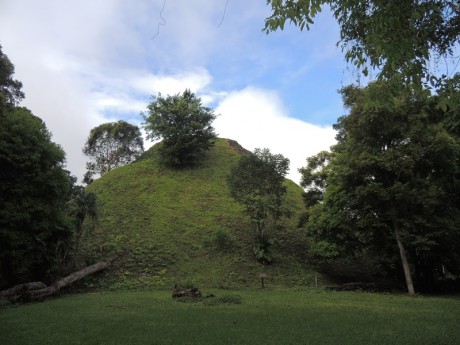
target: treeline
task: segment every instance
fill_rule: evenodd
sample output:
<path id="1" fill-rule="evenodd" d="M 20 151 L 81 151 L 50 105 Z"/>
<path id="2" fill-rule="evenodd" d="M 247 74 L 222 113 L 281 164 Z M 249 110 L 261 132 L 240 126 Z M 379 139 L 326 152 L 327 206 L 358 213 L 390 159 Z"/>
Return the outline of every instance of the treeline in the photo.
<path id="1" fill-rule="evenodd" d="M 43 121 L 26 108 L 17 106 L 24 97 L 21 83 L 13 78 L 14 67 L 0 47 L 0 289 L 18 283 L 41 280 L 47 282 L 53 281 L 56 277 L 66 273 L 72 268 L 72 255 L 81 236 L 82 224 L 86 218 L 95 218 L 95 197 L 85 191 L 83 187 L 75 184 L 76 180 L 65 168 L 65 153 L 62 148 L 51 140 L 51 135 Z"/>
<path id="2" fill-rule="evenodd" d="M 409 293 L 414 294 L 416 290 L 431 291 L 439 289 L 448 282 L 453 283 L 460 278 L 460 159 L 460 75 L 456 75 L 433 95 L 408 88 L 395 81 L 377 81 L 363 88 L 348 86 L 341 90 L 345 106 L 350 110 L 348 115 L 340 117 L 335 125 L 337 142 L 329 152 L 322 152 L 308 159 L 306 167 L 302 169 L 302 186 L 307 189 L 304 198 L 308 210 L 303 221 L 311 240 L 310 255 L 325 271 L 337 275 L 346 275 L 340 268 L 356 279 L 405 280 Z"/>
<path id="3" fill-rule="evenodd" d="M 301 169 L 306 211 L 299 224 L 309 234 L 309 243 L 305 250 L 316 267 L 329 275 L 348 280 L 404 282 L 409 293 L 438 290 L 447 283 L 459 284 L 460 275 L 460 76 L 451 72 L 446 75 L 428 70 L 433 59 L 453 58 L 455 70 L 458 65 L 454 52 L 458 46 L 460 13 L 458 2 L 449 0 L 392 2 L 362 1 L 268 1 L 273 13 L 265 22 L 266 33 L 284 28 L 286 21 L 307 29 L 325 5 L 330 7 L 340 27 L 340 43 L 345 52 L 345 58 L 366 76 L 372 71 L 379 72 L 379 79 L 364 87 L 346 86 L 341 91 L 348 114 L 340 117 L 334 127 L 337 131 L 337 144 L 330 149 L 307 159 L 307 166 Z M 52 277 L 69 267 L 83 231 L 83 221 L 96 218 L 94 196 L 88 194 L 65 169 L 65 153 L 52 141 L 45 124 L 28 110 L 17 106 L 24 96 L 21 83 L 13 79 L 14 67 L 0 49 L 0 287 L 24 281 Z M 244 208 L 253 225 L 255 258 L 268 265 L 281 218 L 290 214 L 283 206 L 284 187 L 283 182 L 289 163 L 282 155 L 272 155 L 267 149 L 244 155 L 228 176 L 229 192 Z M 212 110 L 203 106 L 200 99 L 188 90 L 175 96 L 155 96 L 143 115 L 145 131 L 150 139 L 163 139 L 158 148 L 158 160 L 170 168 L 181 169 L 199 164 L 216 137 L 211 124 L 215 116 Z M 85 179 L 87 183 L 116 167 L 132 162 L 143 153 L 143 144 L 138 127 L 120 121 L 99 126 L 92 130 L 83 151 L 91 158 Z M 215 246 L 227 250 L 228 234 L 220 234 Z"/>
<path id="4" fill-rule="evenodd" d="M 457 0 L 409 0 L 405 1 L 323 0 L 306 1 L 298 0 L 281 1 L 267 0 L 272 12 L 265 20 L 264 32 L 268 33 L 283 29 L 287 23 L 309 31 L 319 13 L 326 8 L 330 9 L 339 26 L 340 35 L 339 42 L 347 62 L 352 63 L 355 71 L 367 77 L 374 73 L 379 80 L 363 88 L 349 86 L 340 90 L 350 114 L 339 118 L 336 126 L 338 143 L 328 151 L 309 158 L 307 167 L 301 170 L 303 175 L 302 186 L 306 188 L 305 201 L 308 209 L 302 221 L 311 237 L 310 255 L 327 272 L 350 279 L 388 279 L 397 280 L 404 276 L 408 291 L 413 294 L 417 287 L 422 290 L 433 290 L 445 283 L 459 281 L 460 260 L 459 185 L 459 172 L 460 76 L 454 75 L 459 65 L 458 47 L 460 35 L 460 8 Z"/>

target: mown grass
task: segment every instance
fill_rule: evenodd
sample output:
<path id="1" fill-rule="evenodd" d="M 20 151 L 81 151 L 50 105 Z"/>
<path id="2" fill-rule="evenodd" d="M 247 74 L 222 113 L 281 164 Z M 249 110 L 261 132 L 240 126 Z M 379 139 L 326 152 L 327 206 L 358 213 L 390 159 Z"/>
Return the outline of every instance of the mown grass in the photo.
<path id="1" fill-rule="evenodd" d="M 278 344 L 456 344 L 460 343 L 460 298 L 419 297 L 413 298 L 403 295 L 383 295 L 363 293 L 325 292 L 318 290 L 260 290 L 240 290 L 232 292 L 242 297 L 242 304 L 223 304 L 212 306 L 201 303 L 179 303 L 172 299 L 169 291 L 126 292 L 74 295 L 23 306 L 0 309 L 0 341 L 1 345 L 52 344 L 132 344 Z M 226 291 L 212 291 L 218 296 L 229 293 Z"/>

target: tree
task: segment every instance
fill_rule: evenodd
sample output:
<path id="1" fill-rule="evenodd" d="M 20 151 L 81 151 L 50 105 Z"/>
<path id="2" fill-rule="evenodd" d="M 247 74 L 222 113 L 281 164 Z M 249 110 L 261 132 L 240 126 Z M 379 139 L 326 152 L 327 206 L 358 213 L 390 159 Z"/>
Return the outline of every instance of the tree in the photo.
<path id="1" fill-rule="evenodd" d="M 22 83 L 14 79 L 13 78 L 14 70 L 14 66 L 8 58 L 2 51 L 2 47 L 0 44 L 0 116 L 2 115 L 6 106 L 12 107 L 16 105 L 24 98 L 24 94 L 21 89 L 22 89 Z"/>
<path id="2" fill-rule="evenodd" d="M 409 83 L 413 82 L 419 86 L 423 80 L 435 83 L 436 77 L 428 70 L 434 56 L 437 59 L 448 57 L 454 57 L 454 48 L 460 36 L 460 7 L 457 0 L 402 0 L 398 1 L 376 0 L 369 1 L 365 0 L 267 0 L 267 4 L 271 5 L 272 13 L 270 17 L 266 18 L 264 30 L 267 33 L 283 28 L 287 19 L 301 29 L 309 28 L 317 14 L 326 6 L 330 7 L 340 27 L 340 42 L 347 61 L 352 62 L 367 75 L 368 67 L 380 69 L 380 76 L 384 78 L 391 78 L 398 74 Z"/>
<path id="3" fill-rule="evenodd" d="M 328 164 L 333 158 L 333 154 L 328 151 L 320 151 L 317 155 L 307 158 L 307 166 L 299 169 L 301 176 L 301 187 L 308 188 L 303 196 L 306 207 L 310 207 L 316 204 L 322 200 L 326 187 L 328 172 Z"/>
<path id="4" fill-rule="evenodd" d="M 415 91 L 410 98 L 399 91 L 400 84 L 392 82 L 375 82 L 363 89 L 350 86 L 341 90 L 345 105 L 350 108 L 350 114 L 339 119 L 336 125 L 338 143 L 332 149 L 333 155 L 326 169 L 326 190 L 320 204 L 311 210 L 308 228 L 314 237 L 340 246 L 346 245 L 348 252 L 359 249 L 369 251 L 387 260 L 399 255 L 409 293 L 414 294 L 413 274 L 417 275 L 420 284 L 426 281 L 433 281 L 445 267 L 452 273 L 458 274 L 459 257 L 455 248 L 460 244 L 458 196 L 459 190 L 459 143 L 443 124 L 446 114 L 437 107 L 437 100 L 419 97 Z M 306 175 L 305 181 L 315 181 Z"/>
<path id="5" fill-rule="evenodd" d="M 32 114 L 28 109 L 15 107 L 8 110 L 0 118 L 0 285 L 9 285 L 14 283 L 49 278 L 52 274 L 56 264 L 58 243 L 71 239 L 72 231 L 67 215 L 66 203 L 70 195 L 71 181 L 69 174 L 64 168 L 65 154 L 61 147 L 51 141 L 51 135 L 42 120 Z"/>
<path id="6" fill-rule="evenodd" d="M 207 150 L 213 146 L 216 135 L 211 124 L 215 117 L 213 110 L 202 105 L 201 100 L 193 93 L 189 90 L 185 90 L 183 93 L 172 96 L 163 97 L 159 93 L 148 106 L 148 112 L 142 114 L 145 121 L 144 126 L 147 133 L 147 137 L 151 139 L 162 139 L 162 143 L 159 149 L 160 160 L 167 165 L 175 167 L 183 167 L 196 164 Z"/>
<path id="7" fill-rule="evenodd" d="M 144 152 L 142 136 L 139 128 L 124 121 L 117 121 L 119 122 L 106 123 L 98 126 L 92 129 L 83 150 L 84 153 L 93 160 L 87 164 L 87 173 L 85 176 L 85 182 L 91 182 L 93 174 L 99 174 L 101 176 L 113 169 L 130 163 L 140 156 Z"/>
<path id="8" fill-rule="evenodd" d="M 280 220 L 283 215 L 283 204 L 286 188 L 284 185 L 285 176 L 289 168 L 289 160 L 280 154 L 271 154 L 268 149 L 257 149 L 252 153 L 242 156 L 237 164 L 231 170 L 227 180 L 231 196 L 238 202 L 245 206 L 247 214 L 255 226 L 255 241 L 254 252 L 259 260 L 265 262 L 271 262 L 272 259 L 268 249 L 273 242 L 272 232 L 276 231 Z"/>
<path id="9" fill-rule="evenodd" d="M 78 255 L 80 240 L 83 234 L 83 225 L 86 219 L 92 222 L 92 226 L 94 226 L 94 223 L 97 219 L 96 194 L 88 191 L 82 186 L 74 185 L 72 189 L 71 197 L 68 203 L 69 214 L 74 225 L 74 253 Z"/>

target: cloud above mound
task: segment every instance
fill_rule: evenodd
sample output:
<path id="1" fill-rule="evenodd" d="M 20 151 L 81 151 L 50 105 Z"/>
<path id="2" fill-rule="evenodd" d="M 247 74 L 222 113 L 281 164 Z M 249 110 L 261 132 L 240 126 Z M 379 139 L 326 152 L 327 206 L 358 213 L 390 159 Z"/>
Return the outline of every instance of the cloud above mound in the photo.
<path id="1" fill-rule="evenodd" d="M 3 51 L 16 66 L 15 78 L 23 82 L 26 98 L 22 104 L 44 120 L 54 139 L 67 152 L 67 168 L 80 179 L 84 175 L 86 159 L 81 150 L 91 129 L 101 123 L 122 120 L 138 125 L 142 122 L 141 111 L 145 111 L 151 95 L 181 93 L 187 88 L 196 93 L 206 106 L 216 109 L 216 114 L 220 114 L 214 125 L 219 136 L 236 140 L 246 148 L 267 147 L 274 153 L 281 153 L 291 160 L 290 178 L 299 183 L 298 168 L 305 164 L 305 158 L 329 147 L 335 141 L 332 128 L 312 125 L 307 122 L 328 123 L 340 111 L 333 101 L 323 102 L 322 98 L 312 94 L 307 98 L 315 102 L 304 114 L 298 113 L 307 99 L 294 91 L 301 90 L 303 94 L 309 94 L 309 83 L 315 80 L 314 89 L 326 94 L 316 80 L 324 80 L 332 67 L 341 65 L 329 56 L 319 56 L 304 49 L 317 46 L 322 53 L 330 51 L 314 43 L 325 42 L 326 33 L 330 31 L 329 21 L 324 21 L 323 28 L 310 38 L 293 30 L 268 36 L 262 33 L 263 20 L 270 11 L 265 2 L 225 1 L 186 0 L 168 1 L 162 13 L 165 1 L 138 0 L 135 5 L 125 1 L 115 0 L 69 2 L 54 0 L 33 1 L 17 0 L 2 3 L 0 14 L 0 28 Z M 326 62 L 324 70 L 312 67 L 313 63 Z M 328 36 L 329 46 L 335 47 L 336 38 Z M 311 75 L 312 70 L 321 72 L 321 79 Z M 161 16 L 167 20 L 166 25 L 158 26 L 162 20 Z"/>
<path id="2" fill-rule="evenodd" d="M 306 164 L 306 158 L 323 150 L 329 150 L 330 146 L 335 144 L 335 131 L 330 127 L 323 127 L 311 124 L 289 116 L 278 95 L 274 92 L 257 88 L 249 87 L 239 91 L 231 92 L 223 98 L 215 110 L 219 115 L 214 124 L 219 137 L 225 137 L 236 140 L 245 148 L 252 151 L 256 148 L 269 148 L 274 155 L 279 153 L 290 159 L 290 169 L 288 177 L 297 183 L 301 182 L 298 169 Z"/>

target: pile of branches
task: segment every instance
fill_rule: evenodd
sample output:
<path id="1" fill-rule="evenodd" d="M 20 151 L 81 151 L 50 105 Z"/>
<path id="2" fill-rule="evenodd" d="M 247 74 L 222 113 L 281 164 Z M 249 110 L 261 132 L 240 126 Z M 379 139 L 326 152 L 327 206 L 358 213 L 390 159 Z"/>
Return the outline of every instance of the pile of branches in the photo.
<path id="1" fill-rule="evenodd" d="M 180 298 L 187 297 L 195 299 L 200 299 L 202 296 L 201 292 L 199 288 L 193 288 L 181 290 L 176 287 L 173 290 L 172 294 L 172 298 Z"/>

